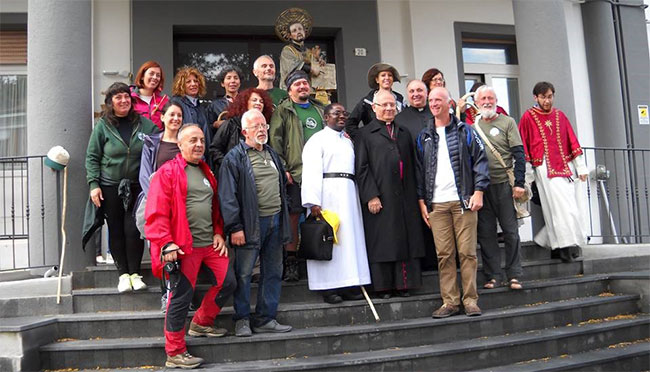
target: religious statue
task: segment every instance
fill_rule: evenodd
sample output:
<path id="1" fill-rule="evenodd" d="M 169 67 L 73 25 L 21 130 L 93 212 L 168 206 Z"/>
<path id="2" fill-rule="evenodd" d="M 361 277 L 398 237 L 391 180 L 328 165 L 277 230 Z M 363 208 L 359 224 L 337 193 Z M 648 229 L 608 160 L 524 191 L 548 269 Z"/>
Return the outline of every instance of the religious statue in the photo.
<path id="1" fill-rule="evenodd" d="M 316 98 L 328 104 L 327 90 L 336 90 L 336 84 L 335 65 L 326 63 L 319 46 L 308 49 L 305 45 L 305 39 L 311 35 L 313 20 L 308 12 L 300 8 L 291 8 L 282 12 L 278 17 L 275 24 L 276 35 L 287 44 L 283 47 L 280 58 L 280 88 L 286 89 L 285 80 L 290 73 L 296 70 L 304 70 L 311 78 L 311 85 L 316 91 Z"/>

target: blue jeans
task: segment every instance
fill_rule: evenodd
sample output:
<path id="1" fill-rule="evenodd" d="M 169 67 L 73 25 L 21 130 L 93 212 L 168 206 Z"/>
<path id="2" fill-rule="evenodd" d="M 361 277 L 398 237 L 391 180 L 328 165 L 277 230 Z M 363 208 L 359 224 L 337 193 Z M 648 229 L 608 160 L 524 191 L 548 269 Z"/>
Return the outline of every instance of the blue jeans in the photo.
<path id="1" fill-rule="evenodd" d="M 234 294 L 234 320 L 250 318 L 252 327 L 259 327 L 276 318 L 277 310 L 281 292 L 282 271 L 283 267 L 282 263 L 283 253 L 281 242 L 280 219 L 280 212 L 274 215 L 259 218 L 260 228 L 260 237 L 261 245 L 260 249 L 235 247 L 235 273 L 237 281 L 237 288 Z M 258 255 L 260 259 L 260 278 L 258 287 L 257 300 L 254 317 L 250 317 L 250 298 L 251 278 L 254 265 Z"/>

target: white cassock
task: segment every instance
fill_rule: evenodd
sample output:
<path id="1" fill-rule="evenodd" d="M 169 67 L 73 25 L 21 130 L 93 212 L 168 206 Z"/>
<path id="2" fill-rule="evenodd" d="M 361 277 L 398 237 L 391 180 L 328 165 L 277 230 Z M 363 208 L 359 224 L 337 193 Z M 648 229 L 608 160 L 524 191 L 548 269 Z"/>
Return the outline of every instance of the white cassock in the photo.
<path id="1" fill-rule="evenodd" d="M 360 202 L 356 182 L 347 178 L 323 178 L 323 173 L 345 173 L 354 174 L 355 164 L 353 143 L 341 133 L 327 127 L 310 137 L 305 145 L 302 154 L 303 166 L 301 192 L 303 206 L 309 208 L 314 205 L 318 205 L 337 214 L 341 222 L 337 232 L 338 244 L 333 245 L 332 261 L 307 260 L 308 280 L 310 290 L 322 290 L 369 284 L 371 282 L 366 249 Z"/>
<path id="2" fill-rule="evenodd" d="M 538 188 L 545 225 L 534 237 L 534 241 L 540 246 L 553 249 L 575 246 L 584 246 L 586 242 L 586 234 L 582 227 L 582 219 L 584 215 L 579 197 L 582 191 L 582 182 L 576 176 L 573 181 L 563 177 L 548 178 L 547 173 L 546 160 L 534 170 L 535 180 Z M 588 173 L 583 154 L 567 164 L 574 175 Z"/>

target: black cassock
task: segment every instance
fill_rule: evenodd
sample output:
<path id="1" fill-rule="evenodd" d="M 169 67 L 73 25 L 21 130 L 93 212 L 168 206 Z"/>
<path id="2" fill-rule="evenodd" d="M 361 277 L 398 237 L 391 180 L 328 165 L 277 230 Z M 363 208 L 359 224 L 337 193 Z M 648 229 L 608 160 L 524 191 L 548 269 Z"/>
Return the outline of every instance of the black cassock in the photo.
<path id="1" fill-rule="evenodd" d="M 365 235 L 372 282 L 375 291 L 382 291 L 394 289 L 402 290 L 421 286 L 421 272 L 419 259 L 425 255 L 422 226 L 416 191 L 416 183 L 414 142 L 409 131 L 394 124 L 393 132 L 395 140 L 391 138 L 384 122 L 375 119 L 360 129 L 355 140 L 355 161 L 356 175 L 362 207 Z M 378 214 L 371 214 L 368 209 L 368 201 L 377 196 L 381 199 L 382 209 Z M 400 177 L 400 160 L 402 164 L 402 177 Z"/>
<path id="2" fill-rule="evenodd" d="M 397 125 L 408 130 L 414 140 L 416 139 L 422 129 L 428 125 L 433 123 L 433 116 L 429 108 L 426 106 L 421 110 L 410 106 L 403 109 L 395 118 Z"/>
<path id="3" fill-rule="evenodd" d="M 415 143 L 415 140 L 424 127 L 433 125 L 433 116 L 428 106 L 421 109 L 410 106 L 405 108 L 395 117 L 395 121 L 399 127 L 408 129 Z M 425 247 L 425 256 L 421 261 L 423 270 L 438 270 L 437 256 L 432 233 L 428 226 L 422 220 L 423 239 Z"/>

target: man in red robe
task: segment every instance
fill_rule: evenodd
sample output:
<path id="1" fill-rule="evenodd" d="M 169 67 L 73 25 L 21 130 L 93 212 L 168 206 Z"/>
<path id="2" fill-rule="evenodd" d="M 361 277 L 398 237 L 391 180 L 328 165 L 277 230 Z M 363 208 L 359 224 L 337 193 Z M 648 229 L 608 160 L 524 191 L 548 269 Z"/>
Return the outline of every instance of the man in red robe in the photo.
<path id="1" fill-rule="evenodd" d="M 523 142 L 526 161 L 532 165 L 535 180 L 539 191 L 545 225 L 533 239 L 539 245 L 554 250 L 559 248 L 559 257 L 566 261 L 570 261 L 579 256 L 579 247 L 586 243 L 586 235 L 583 231 L 578 199 L 580 186 L 577 180 L 586 181 L 588 172 L 585 163 L 582 150 L 569 121 L 563 112 L 553 107 L 553 102 L 555 90 L 552 84 L 547 82 L 538 82 L 533 89 L 534 100 L 538 103 L 524 113 L 519 124 L 519 129 Z"/>

